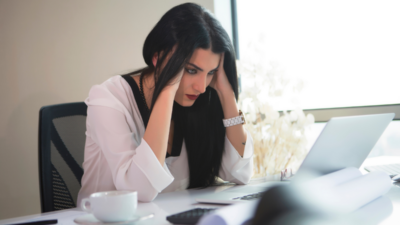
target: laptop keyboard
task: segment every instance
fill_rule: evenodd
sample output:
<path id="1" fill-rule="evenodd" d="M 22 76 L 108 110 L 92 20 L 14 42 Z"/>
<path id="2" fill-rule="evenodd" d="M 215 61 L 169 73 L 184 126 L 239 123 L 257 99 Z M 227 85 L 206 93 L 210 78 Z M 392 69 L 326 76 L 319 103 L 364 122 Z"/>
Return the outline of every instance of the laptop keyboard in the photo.
<path id="1" fill-rule="evenodd" d="M 381 171 L 386 173 L 390 175 L 390 177 L 393 177 L 399 174 L 400 174 L 400 164 L 385 164 L 385 165 L 367 166 L 364 169 L 369 172 L 377 171 Z"/>
<path id="2" fill-rule="evenodd" d="M 262 197 L 262 194 L 265 192 L 257 192 L 259 193 L 255 193 L 247 195 L 234 198 L 232 199 L 235 200 L 252 200 L 257 199 Z"/>

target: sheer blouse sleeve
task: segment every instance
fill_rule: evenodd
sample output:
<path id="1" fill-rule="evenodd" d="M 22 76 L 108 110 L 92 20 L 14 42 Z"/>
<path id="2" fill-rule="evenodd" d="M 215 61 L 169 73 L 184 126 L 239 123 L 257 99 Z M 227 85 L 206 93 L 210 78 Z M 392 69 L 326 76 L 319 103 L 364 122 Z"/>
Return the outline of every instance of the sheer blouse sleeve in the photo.
<path id="1" fill-rule="evenodd" d="M 133 134 L 130 130 L 123 114 L 109 107 L 97 106 L 90 106 L 88 109 L 88 123 L 90 123 L 90 131 L 92 140 L 100 147 L 108 164 L 103 166 L 108 166 L 111 171 L 114 184 L 117 190 L 133 190 L 138 191 L 138 201 L 151 201 L 166 187 L 173 181 L 173 177 L 165 164 L 162 166 L 159 162 L 151 149 L 143 138 L 138 146 L 134 141 Z"/>
<path id="2" fill-rule="evenodd" d="M 132 111 L 132 102 L 127 101 L 126 92 L 121 85 L 122 79 L 117 80 L 110 80 L 106 85 L 92 87 L 88 100 L 85 101 L 88 106 L 87 117 L 87 134 L 93 142 L 101 151 L 107 163 L 106 165 L 89 165 L 93 168 L 108 167 L 112 176 L 112 182 L 117 190 L 129 190 L 138 191 L 138 200 L 146 202 L 153 200 L 157 195 L 160 192 L 170 184 L 174 179 L 165 163 L 161 165 L 150 147 L 142 137 L 144 133 L 144 125 L 138 122 L 141 118 L 135 115 L 135 110 Z M 100 151 L 94 151 L 84 157 L 95 157 Z M 97 182 L 93 179 L 92 182 Z"/>
<path id="3" fill-rule="evenodd" d="M 239 184 L 247 184 L 250 180 L 253 170 L 253 159 L 254 147 L 253 140 L 250 134 L 246 130 L 247 136 L 243 157 L 241 157 L 237 151 L 231 143 L 227 137 L 225 137 L 225 149 L 222 160 L 222 164 L 220 170 L 219 175 L 223 180 L 233 182 Z"/>

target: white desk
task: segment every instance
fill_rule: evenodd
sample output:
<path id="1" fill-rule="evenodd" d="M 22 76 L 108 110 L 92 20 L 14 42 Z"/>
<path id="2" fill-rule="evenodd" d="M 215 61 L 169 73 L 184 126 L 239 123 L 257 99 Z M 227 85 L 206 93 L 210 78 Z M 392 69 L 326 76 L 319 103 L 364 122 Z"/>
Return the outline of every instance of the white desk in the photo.
<path id="1" fill-rule="evenodd" d="M 238 188 L 231 185 L 227 186 L 216 186 L 198 190 L 188 190 L 173 192 L 159 194 L 153 202 L 147 203 L 139 203 L 138 210 L 141 211 L 151 212 L 156 215 L 152 218 L 135 224 L 141 225 L 150 224 L 155 225 L 160 224 L 171 224 L 166 220 L 166 216 L 187 210 L 192 208 L 201 207 L 223 207 L 223 205 L 201 204 L 196 203 L 194 199 L 199 195 L 212 192 L 217 192 L 229 188 Z M 395 224 L 400 224 L 400 186 L 393 185 L 390 191 L 385 196 L 391 199 L 393 206 L 393 210 L 389 217 L 383 220 L 380 224 L 388 225 Z M 74 211 L 79 209 L 71 209 L 35 215 L 13 218 L 4 220 L 0 220 L 0 224 L 7 224 L 20 222 L 40 216 L 43 216 L 55 214 L 62 212 Z M 371 160 L 367 160 L 365 164 L 373 164 L 382 159 L 383 158 Z M 257 186 L 262 186 L 268 183 L 253 182 L 248 185 Z"/>
<path id="2" fill-rule="evenodd" d="M 223 207 L 225 205 L 205 204 L 198 204 L 194 199 L 198 196 L 202 194 L 216 192 L 229 188 L 238 188 L 243 185 L 226 185 L 224 186 L 215 186 L 204 189 L 194 190 L 188 190 L 165 193 L 162 193 L 157 196 L 155 200 L 149 203 L 138 203 L 138 211 L 145 212 L 149 212 L 154 213 L 154 217 L 150 219 L 136 223 L 134 224 L 141 225 L 149 224 L 154 225 L 171 224 L 166 220 L 166 216 L 180 212 L 190 209 L 198 207 L 202 207 L 213 208 Z M 20 222 L 31 219 L 36 218 L 40 216 L 46 216 L 62 212 L 75 211 L 80 209 L 74 208 L 75 209 L 70 209 L 46 213 L 14 218 L 4 220 L 0 220 L 0 224 L 7 224 Z M 257 182 L 253 182 L 247 185 L 263 186 L 268 183 Z"/>

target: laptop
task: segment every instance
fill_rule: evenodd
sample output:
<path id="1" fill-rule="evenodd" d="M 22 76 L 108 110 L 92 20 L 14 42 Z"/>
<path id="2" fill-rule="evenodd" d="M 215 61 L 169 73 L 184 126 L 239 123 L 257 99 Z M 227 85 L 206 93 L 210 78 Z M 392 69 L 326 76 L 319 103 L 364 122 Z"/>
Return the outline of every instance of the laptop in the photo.
<path id="1" fill-rule="evenodd" d="M 311 172 L 320 176 L 327 174 L 349 167 L 354 167 L 359 168 L 370 152 L 382 134 L 394 117 L 395 113 L 388 113 L 384 114 L 380 114 L 331 118 L 326 125 L 307 155 L 293 179 L 296 180 L 306 180 Z M 261 193 L 278 184 L 282 184 L 285 182 L 265 182 L 260 184 L 238 185 L 220 192 L 198 196 L 195 200 L 200 203 L 232 204 L 243 201 L 255 200 L 260 197 Z"/>

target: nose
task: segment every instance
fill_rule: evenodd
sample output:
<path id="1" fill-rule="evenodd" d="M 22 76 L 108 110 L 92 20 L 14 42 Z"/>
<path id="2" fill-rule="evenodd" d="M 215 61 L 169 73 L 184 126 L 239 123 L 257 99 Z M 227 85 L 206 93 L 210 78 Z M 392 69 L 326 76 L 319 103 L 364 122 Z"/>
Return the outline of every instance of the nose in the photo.
<path id="1" fill-rule="evenodd" d="M 195 80 L 194 84 L 193 85 L 193 89 L 194 89 L 201 94 L 202 93 L 204 93 L 206 89 L 207 85 L 207 75 L 200 75 L 202 76 L 198 76 Z"/>

